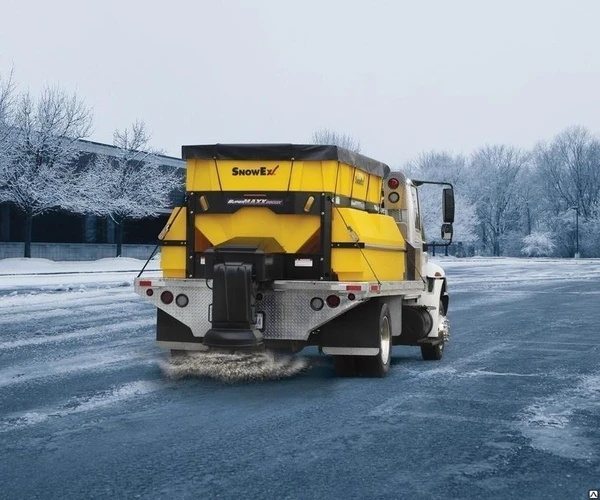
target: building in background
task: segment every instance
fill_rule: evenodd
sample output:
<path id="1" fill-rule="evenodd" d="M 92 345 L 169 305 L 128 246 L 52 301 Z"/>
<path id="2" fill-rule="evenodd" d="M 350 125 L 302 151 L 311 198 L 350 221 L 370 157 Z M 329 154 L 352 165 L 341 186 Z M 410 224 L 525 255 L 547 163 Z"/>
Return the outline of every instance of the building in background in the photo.
<path id="1" fill-rule="evenodd" d="M 115 225 L 110 218 L 76 214 L 61 210 L 56 210 L 36 217 L 33 224 L 32 237 L 33 244 L 41 243 L 52 244 L 115 244 Z M 150 218 L 126 220 L 124 225 L 123 244 L 152 245 L 156 243 L 157 236 L 166 223 L 173 206 L 180 204 L 184 194 L 185 161 L 174 157 L 158 155 L 162 167 L 181 171 L 181 188 L 171 194 L 170 207 L 161 207 L 159 216 Z M 11 244 L 9 252 L 7 243 L 17 244 L 23 242 L 24 230 L 24 215 L 8 203 L 0 203 L 0 248 L 0 257 L 20 256 L 16 246 Z M 79 161 L 86 165 L 96 155 L 116 156 L 118 150 L 115 146 L 89 141 L 81 140 L 79 143 L 82 154 Z"/>

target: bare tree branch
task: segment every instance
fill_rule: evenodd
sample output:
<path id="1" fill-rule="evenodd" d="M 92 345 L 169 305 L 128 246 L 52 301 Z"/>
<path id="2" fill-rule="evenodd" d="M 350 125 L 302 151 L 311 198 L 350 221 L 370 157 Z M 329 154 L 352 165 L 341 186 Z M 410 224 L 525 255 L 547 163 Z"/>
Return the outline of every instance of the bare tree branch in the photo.
<path id="1" fill-rule="evenodd" d="M 338 133 L 330 129 L 323 128 L 313 132 L 312 141 L 314 144 L 325 145 L 334 145 L 359 154 L 361 150 L 360 142 L 354 138 L 348 135 Z"/>

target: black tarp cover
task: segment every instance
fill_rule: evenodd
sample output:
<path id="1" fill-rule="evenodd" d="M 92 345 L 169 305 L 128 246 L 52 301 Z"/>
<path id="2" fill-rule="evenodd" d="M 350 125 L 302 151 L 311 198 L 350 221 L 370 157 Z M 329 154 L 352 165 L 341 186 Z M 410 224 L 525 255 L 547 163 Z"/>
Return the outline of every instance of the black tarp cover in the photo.
<path id="1" fill-rule="evenodd" d="M 213 145 L 188 145 L 182 146 L 182 158 L 185 160 L 189 159 L 244 160 L 269 161 L 288 161 L 293 160 L 306 161 L 337 160 L 378 176 L 385 178 L 390 171 L 389 166 L 383 163 L 365 156 L 334 145 L 271 144 L 215 144 Z"/>

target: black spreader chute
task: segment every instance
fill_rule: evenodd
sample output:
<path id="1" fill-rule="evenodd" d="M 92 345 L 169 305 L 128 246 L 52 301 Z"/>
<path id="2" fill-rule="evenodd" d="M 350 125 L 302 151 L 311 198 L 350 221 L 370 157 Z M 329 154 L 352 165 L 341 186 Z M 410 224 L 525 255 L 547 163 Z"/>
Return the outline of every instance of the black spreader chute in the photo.
<path id="1" fill-rule="evenodd" d="M 212 328 L 205 334 L 203 343 L 209 347 L 230 348 L 253 348 L 262 345 L 263 337 L 261 333 L 254 328 L 253 305 L 255 292 L 252 277 L 252 265 L 244 263 L 224 263 L 214 265 L 213 287 L 212 322 Z"/>
<path id="2" fill-rule="evenodd" d="M 226 245 L 206 250 L 207 278 L 213 279 L 212 300 L 212 328 L 206 332 L 203 341 L 204 345 L 211 347 L 234 349 L 249 349 L 261 347 L 263 343 L 263 336 L 256 326 L 255 302 L 260 282 L 272 279 L 273 272 L 272 259 L 266 259 L 266 254 L 255 247 Z"/>

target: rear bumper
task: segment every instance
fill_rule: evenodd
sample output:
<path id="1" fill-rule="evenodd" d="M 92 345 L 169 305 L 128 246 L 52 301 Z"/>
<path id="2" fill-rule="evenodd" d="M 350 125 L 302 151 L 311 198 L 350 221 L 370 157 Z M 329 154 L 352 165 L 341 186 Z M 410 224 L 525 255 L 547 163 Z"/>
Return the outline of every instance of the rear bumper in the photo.
<path id="1" fill-rule="evenodd" d="M 268 290 L 260 290 L 254 305 L 254 315 L 257 321 L 253 326 L 263 337 L 265 341 L 296 341 L 307 342 L 312 332 L 329 321 L 373 297 L 392 296 L 417 297 L 423 290 L 423 282 L 389 282 L 380 285 L 369 283 L 320 282 L 298 281 L 275 281 Z M 137 278 L 134 284 L 135 292 L 159 309 L 157 328 L 157 341 L 162 342 L 188 342 L 202 344 L 204 337 L 213 327 L 211 320 L 212 296 L 211 281 L 188 279 L 168 279 L 164 278 L 146 279 Z M 326 300 L 329 295 L 337 295 L 340 299 L 338 307 L 329 307 Z M 170 291 L 174 299 L 169 305 L 162 302 L 161 294 L 165 291 Z M 311 308 L 311 299 L 322 299 L 323 306 L 319 311 Z M 175 299 L 180 295 L 185 295 L 188 299 L 187 305 L 180 307 Z"/>

